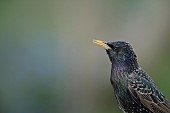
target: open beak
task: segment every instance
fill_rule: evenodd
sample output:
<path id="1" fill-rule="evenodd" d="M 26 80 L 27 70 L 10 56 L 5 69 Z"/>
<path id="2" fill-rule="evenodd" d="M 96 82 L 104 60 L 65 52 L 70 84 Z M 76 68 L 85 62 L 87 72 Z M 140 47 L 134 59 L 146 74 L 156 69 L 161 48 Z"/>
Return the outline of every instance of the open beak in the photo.
<path id="1" fill-rule="evenodd" d="M 107 50 L 110 49 L 111 49 L 107 44 L 106 42 L 98 40 L 93 40 L 93 44 L 94 43 L 98 45 Z"/>

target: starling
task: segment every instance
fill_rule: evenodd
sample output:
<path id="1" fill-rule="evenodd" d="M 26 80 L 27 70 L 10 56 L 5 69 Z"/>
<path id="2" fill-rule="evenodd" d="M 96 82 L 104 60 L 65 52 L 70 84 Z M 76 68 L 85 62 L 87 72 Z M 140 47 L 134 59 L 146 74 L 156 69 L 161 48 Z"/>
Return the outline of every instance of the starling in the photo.
<path id="1" fill-rule="evenodd" d="M 104 48 L 106 51 L 110 59 L 112 68 L 111 69 L 111 75 L 110 80 L 113 87 L 116 99 L 119 105 L 121 110 L 125 113 L 170 113 L 170 104 L 168 101 L 159 90 L 153 81 L 147 73 L 139 66 L 137 61 L 137 57 L 132 47 L 129 43 L 123 41 L 111 42 L 106 42 L 98 40 L 94 40 L 94 43 Z"/>

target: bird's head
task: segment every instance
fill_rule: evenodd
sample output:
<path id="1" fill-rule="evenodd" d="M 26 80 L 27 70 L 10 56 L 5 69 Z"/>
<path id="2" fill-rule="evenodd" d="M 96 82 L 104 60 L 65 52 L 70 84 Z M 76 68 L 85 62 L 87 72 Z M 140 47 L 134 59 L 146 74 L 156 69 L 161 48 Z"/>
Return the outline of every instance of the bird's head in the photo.
<path id="1" fill-rule="evenodd" d="M 104 48 L 106 51 L 110 59 L 110 60 L 112 63 L 113 64 L 127 63 L 129 65 L 135 65 L 136 62 L 137 64 L 136 57 L 136 56 L 134 51 L 132 47 L 129 43 L 123 41 L 109 42 L 102 41 L 98 40 L 94 40 L 94 43 Z"/>

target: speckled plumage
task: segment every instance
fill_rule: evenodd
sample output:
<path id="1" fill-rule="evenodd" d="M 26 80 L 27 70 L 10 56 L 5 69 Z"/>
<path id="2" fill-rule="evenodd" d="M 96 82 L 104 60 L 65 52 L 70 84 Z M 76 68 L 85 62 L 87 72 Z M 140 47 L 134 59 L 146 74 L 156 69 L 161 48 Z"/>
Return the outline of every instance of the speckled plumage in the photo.
<path id="1" fill-rule="evenodd" d="M 134 51 L 130 44 L 126 42 L 119 41 L 117 42 L 103 42 L 105 45 L 104 46 L 112 64 L 111 75 L 110 79 L 112 84 L 117 101 L 120 107 L 124 113 L 170 113 L 170 104 L 167 100 L 159 90 L 153 81 L 147 73 L 138 65 L 136 56 Z M 100 41 L 100 45 L 101 47 L 101 43 Z M 106 45 L 109 47 L 105 47 Z"/>

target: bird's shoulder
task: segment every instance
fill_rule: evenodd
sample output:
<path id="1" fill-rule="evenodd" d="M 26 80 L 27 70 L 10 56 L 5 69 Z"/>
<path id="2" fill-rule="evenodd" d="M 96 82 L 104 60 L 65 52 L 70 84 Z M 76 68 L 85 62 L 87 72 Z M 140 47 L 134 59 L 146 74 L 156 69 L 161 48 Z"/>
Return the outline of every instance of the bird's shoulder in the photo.
<path id="1" fill-rule="evenodd" d="M 153 81 L 150 77 L 143 69 L 139 68 L 135 70 L 129 75 L 128 84 L 128 89 L 132 97 L 137 103 L 141 103 L 147 108 L 153 112 L 156 113 L 170 113 L 170 104 L 159 90 Z"/>

